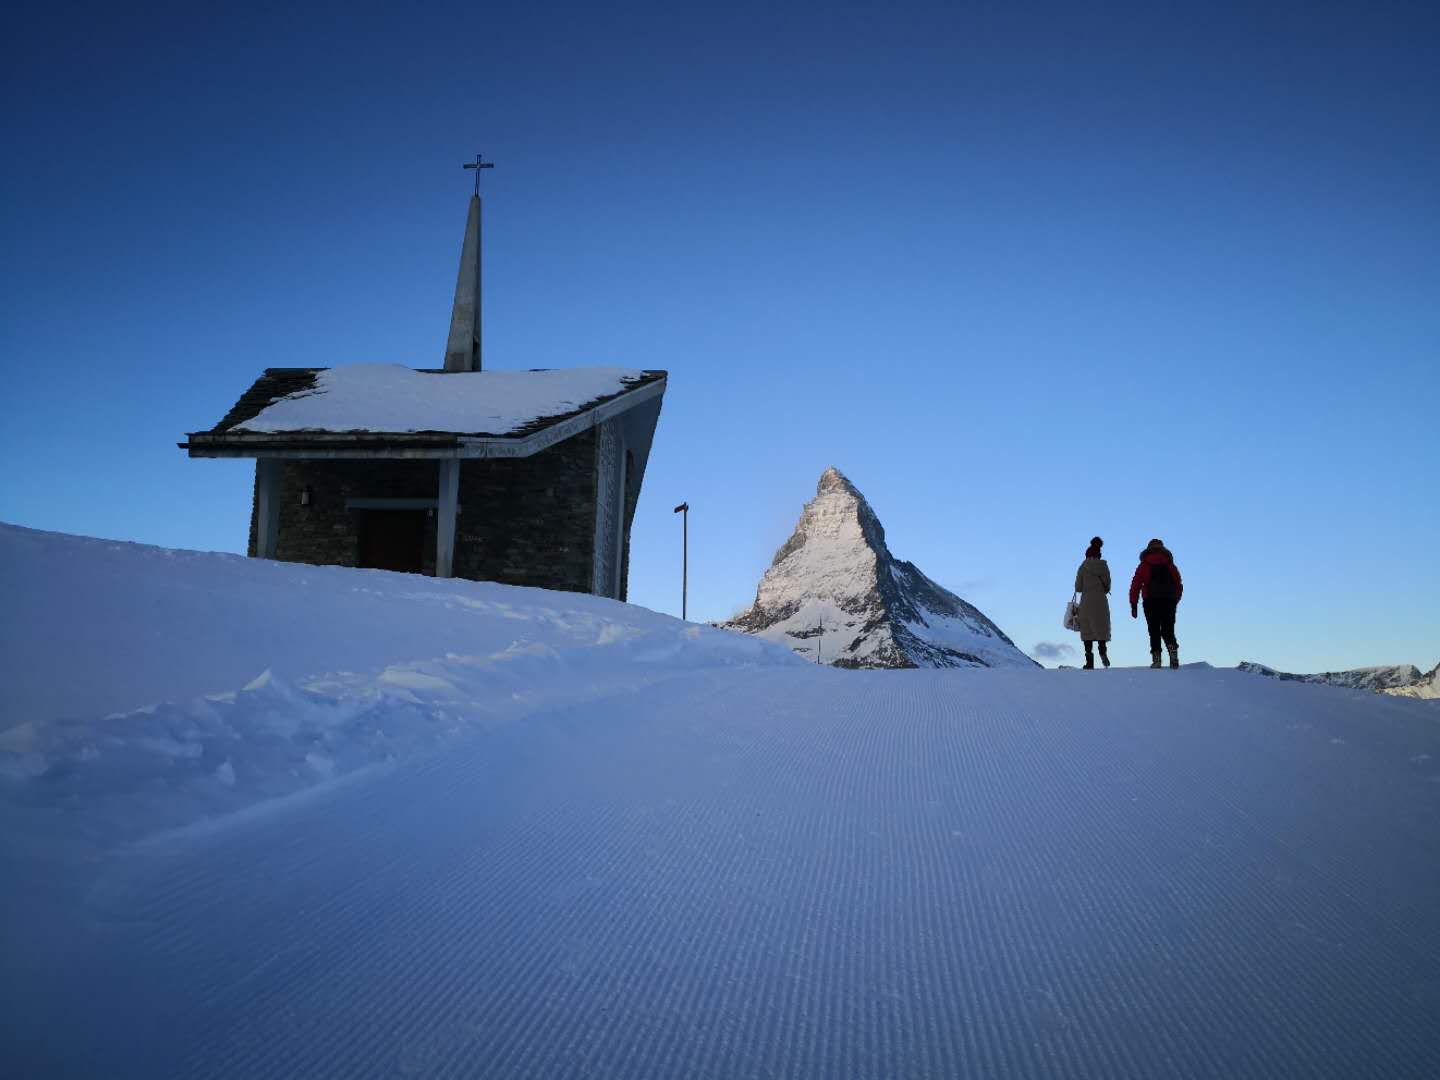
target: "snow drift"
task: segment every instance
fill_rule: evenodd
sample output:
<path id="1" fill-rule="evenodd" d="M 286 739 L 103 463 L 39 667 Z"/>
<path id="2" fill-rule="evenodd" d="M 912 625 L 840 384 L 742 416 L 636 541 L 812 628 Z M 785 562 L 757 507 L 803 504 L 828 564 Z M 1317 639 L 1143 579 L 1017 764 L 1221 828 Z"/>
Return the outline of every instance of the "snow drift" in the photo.
<path id="1" fill-rule="evenodd" d="M 85 806 L 88 831 L 113 841 L 220 815 L 429 749 L 467 729 L 712 665 L 795 665 L 797 658 L 756 641 L 599 598 L 382 571 L 301 565 L 46 533 L 0 524 L 0 589 L 11 601 L 0 635 L 5 695 L 0 705 L 0 776 L 46 785 L 50 799 Z"/>
<path id="2" fill-rule="evenodd" d="M 654 649 L 675 648 L 706 662 L 784 662 L 784 656 L 739 637 L 595 597 L 381 571 L 277 562 L 40 532 L 0 523 L 0 594 L 6 598 L 7 616 L 0 623 L 0 661 L 5 667 L 5 693 L 0 702 L 0 730 L 26 722 L 97 716 L 239 689 L 267 671 L 282 684 L 335 671 L 372 673 L 393 664 L 456 655 L 482 657 L 503 653 L 518 642 L 542 642 L 551 649 L 601 657 L 646 642 Z"/>

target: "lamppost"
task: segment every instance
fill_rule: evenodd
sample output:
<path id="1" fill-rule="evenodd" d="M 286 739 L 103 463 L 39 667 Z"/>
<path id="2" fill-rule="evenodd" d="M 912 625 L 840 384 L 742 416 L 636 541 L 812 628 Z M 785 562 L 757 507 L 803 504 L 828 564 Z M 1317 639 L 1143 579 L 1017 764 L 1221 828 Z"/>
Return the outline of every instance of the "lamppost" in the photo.
<path id="1" fill-rule="evenodd" d="M 682 513 L 682 620 L 687 620 L 688 590 L 688 502 L 684 502 L 674 508 L 673 513 Z"/>

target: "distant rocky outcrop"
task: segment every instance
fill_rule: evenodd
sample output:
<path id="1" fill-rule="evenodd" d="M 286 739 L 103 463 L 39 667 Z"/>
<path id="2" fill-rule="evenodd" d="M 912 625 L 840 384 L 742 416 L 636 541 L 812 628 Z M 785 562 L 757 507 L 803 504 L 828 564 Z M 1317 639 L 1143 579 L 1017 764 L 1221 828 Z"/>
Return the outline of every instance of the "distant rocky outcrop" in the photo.
<path id="1" fill-rule="evenodd" d="M 1409 697 L 1425 700 L 1440 701 L 1440 662 L 1431 671 L 1419 678 L 1416 682 L 1402 686 L 1384 689 L 1380 692 L 1396 696 Z"/>
<path id="2" fill-rule="evenodd" d="M 815 498 L 805 505 L 795 531 L 781 547 L 760 582 L 754 606 L 722 626 L 787 645 L 795 652 L 834 666 L 861 668 L 963 667 L 1038 667 L 983 612 L 934 582 L 911 563 L 895 559 L 886 545 L 884 529 L 866 500 L 842 473 L 831 467 L 820 476 Z"/>
<path id="3" fill-rule="evenodd" d="M 1328 685 L 1394 695 L 1430 699 L 1440 698 L 1440 664 L 1424 675 L 1415 665 L 1391 665 L 1312 674 L 1297 674 L 1278 671 L 1265 665 L 1252 662 L 1243 662 L 1238 665 L 1239 670 L 1281 680 Z"/>

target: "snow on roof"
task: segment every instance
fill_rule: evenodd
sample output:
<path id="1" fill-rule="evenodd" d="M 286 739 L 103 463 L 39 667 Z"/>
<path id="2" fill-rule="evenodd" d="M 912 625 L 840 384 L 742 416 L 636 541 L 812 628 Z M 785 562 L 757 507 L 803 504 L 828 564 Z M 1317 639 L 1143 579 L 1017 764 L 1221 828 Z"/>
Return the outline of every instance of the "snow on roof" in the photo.
<path id="1" fill-rule="evenodd" d="M 596 367 L 530 371 L 422 372 L 396 364 L 345 365 L 317 371 L 313 386 L 278 399 L 232 430 L 243 432 L 266 433 L 305 431 L 347 432 L 358 431 L 397 433 L 430 431 L 500 435 L 511 434 L 539 420 L 572 413 L 620 393 L 647 377 L 644 371 L 611 367 Z"/>

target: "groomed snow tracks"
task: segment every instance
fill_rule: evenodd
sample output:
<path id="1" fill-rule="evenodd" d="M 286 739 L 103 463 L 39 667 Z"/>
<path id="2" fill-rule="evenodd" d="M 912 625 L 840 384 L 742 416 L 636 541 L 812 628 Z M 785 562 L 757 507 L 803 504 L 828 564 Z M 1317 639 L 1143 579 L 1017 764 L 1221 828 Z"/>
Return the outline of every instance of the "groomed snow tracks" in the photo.
<path id="1" fill-rule="evenodd" d="M 5 992 L 8 1056 L 49 1075 L 271 1077 L 1338 1077 L 1440 1076 L 1440 733 L 1428 705 L 1208 671 L 849 673 L 806 669 L 708 672 L 473 735 L 447 752 L 366 777 L 233 827 L 112 857 L 83 906 L 86 930 L 42 986 Z"/>

